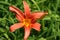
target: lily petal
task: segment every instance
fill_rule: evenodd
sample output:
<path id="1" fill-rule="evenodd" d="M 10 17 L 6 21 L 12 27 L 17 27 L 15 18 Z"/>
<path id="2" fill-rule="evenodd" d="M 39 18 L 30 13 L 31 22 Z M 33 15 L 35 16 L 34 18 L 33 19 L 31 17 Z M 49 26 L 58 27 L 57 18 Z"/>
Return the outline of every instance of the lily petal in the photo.
<path id="1" fill-rule="evenodd" d="M 25 31 L 24 40 L 27 40 L 28 36 L 29 38 L 31 28 L 29 27 L 25 27 Z"/>
<path id="2" fill-rule="evenodd" d="M 30 16 L 30 9 L 28 5 L 24 0 L 23 2 L 25 13 L 26 16 Z"/>
<path id="3" fill-rule="evenodd" d="M 18 15 L 20 15 L 18 16 L 22 19 L 20 20 L 24 19 L 24 17 L 23 12 L 16 7 L 14 6 L 9 6 L 9 9 L 13 12 L 14 12 Z"/>
<path id="4" fill-rule="evenodd" d="M 17 23 L 13 25 L 10 27 L 10 32 L 14 32 L 15 30 L 24 26 L 23 23 Z"/>
<path id="5" fill-rule="evenodd" d="M 20 17 L 20 16 L 16 14 L 16 19 L 21 22 L 23 22 L 23 21 Z"/>
<path id="6" fill-rule="evenodd" d="M 40 31 L 40 26 L 42 26 L 38 23 L 34 23 L 33 25 L 32 23 L 32 28 L 38 31 Z"/>
<path id="7" fill-rule="evenodd" d="M 46 12 L 34 12 L 36 13 L 32 13 L 32 15 L 35 20 L 38 19 L 43 19 L 41 18 L 45 17 L 45 15 L 49 14 Z"/>

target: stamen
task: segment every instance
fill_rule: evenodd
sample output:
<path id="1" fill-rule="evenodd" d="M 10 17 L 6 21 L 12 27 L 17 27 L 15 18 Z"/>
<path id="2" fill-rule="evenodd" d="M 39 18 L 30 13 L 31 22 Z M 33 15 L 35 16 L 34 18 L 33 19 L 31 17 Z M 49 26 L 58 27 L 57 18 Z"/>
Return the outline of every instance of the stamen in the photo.
<path id="1" fill-rule="evenodd" d="M 31 23 L 31 19 L 24 19 L 23 22 L 26 27 L 28 27 Z"/>

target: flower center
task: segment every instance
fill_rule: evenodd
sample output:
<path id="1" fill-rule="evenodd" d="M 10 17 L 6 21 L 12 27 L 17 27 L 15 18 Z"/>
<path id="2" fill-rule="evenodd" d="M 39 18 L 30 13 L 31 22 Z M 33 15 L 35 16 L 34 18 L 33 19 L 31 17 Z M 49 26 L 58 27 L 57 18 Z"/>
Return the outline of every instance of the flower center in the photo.
<path id="1" fill-rule="evenodd" d="M 31 19 L 24 19 L 23 22 L 23 23 L 27 28 L 31 23 Z"/>

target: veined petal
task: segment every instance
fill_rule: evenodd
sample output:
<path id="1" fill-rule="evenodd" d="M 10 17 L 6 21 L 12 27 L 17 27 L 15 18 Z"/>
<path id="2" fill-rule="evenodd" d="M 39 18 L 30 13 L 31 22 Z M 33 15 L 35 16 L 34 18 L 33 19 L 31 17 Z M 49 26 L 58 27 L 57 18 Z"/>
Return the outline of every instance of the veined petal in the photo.
<path id="1" fill-rule="evenodd" d="M 23 12 L 16 7 L 14 6 L 9 6 L 9 8 L 10 10 L 18 15 L 20 15 L 18 16 L 22 19 L 24 19 L 24 17 Z"/>
<path id="2" fill-rule="evenodd" d="M 45 15 L 49 14 L 46 12 L 34 12 L 36 13 L 32 13 L 33 18 L 36 19 L 42 19 Z"/>
<path id="3" fill-rule="evenodd" d="M 30 16 L 30 9 L 28 5 L 24 0 L 23 2 L 25 14 L 26 16 Z"/>
<path id="4" fill-rule="evenodd" d="M 20 17 L 20 16 L 16 14 L 16 19 L 21 22 L 23 22 L 23 21 Z"/>
<path id="5" fill-rule="evenodd" d="M 42 26 L 38 23 L 34 23 L 33 25 L 32 23 L 32 28 L 38 31 L 40 31 L 40 26 Z"/>
<path id="6" fill-rule="evenodd" d="M 25 30 L 24 40 L 27 40 L 28 36 L 29 37 L 31 29 L 30 26 L 29 27 L 25 27 L 24 26 Z"/>
<path id="7" fill-rule="evenodd" d="M 24 26 L 24 24 L 22 23 L 17 23 L 13 25 L 10 27 L 10 32 L 14 32 L 15 30 Z"/>

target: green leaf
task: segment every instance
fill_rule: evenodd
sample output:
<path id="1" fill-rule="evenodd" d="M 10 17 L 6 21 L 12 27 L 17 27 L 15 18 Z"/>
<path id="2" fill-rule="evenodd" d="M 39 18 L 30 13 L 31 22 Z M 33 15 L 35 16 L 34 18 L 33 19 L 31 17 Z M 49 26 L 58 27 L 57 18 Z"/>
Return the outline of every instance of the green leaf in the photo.
<path id="1" fill-rule="evenodd" d="M 37 39 L 40 40 L 46 40 L 46 39 L 42 37 L 43 38 Z"/>

